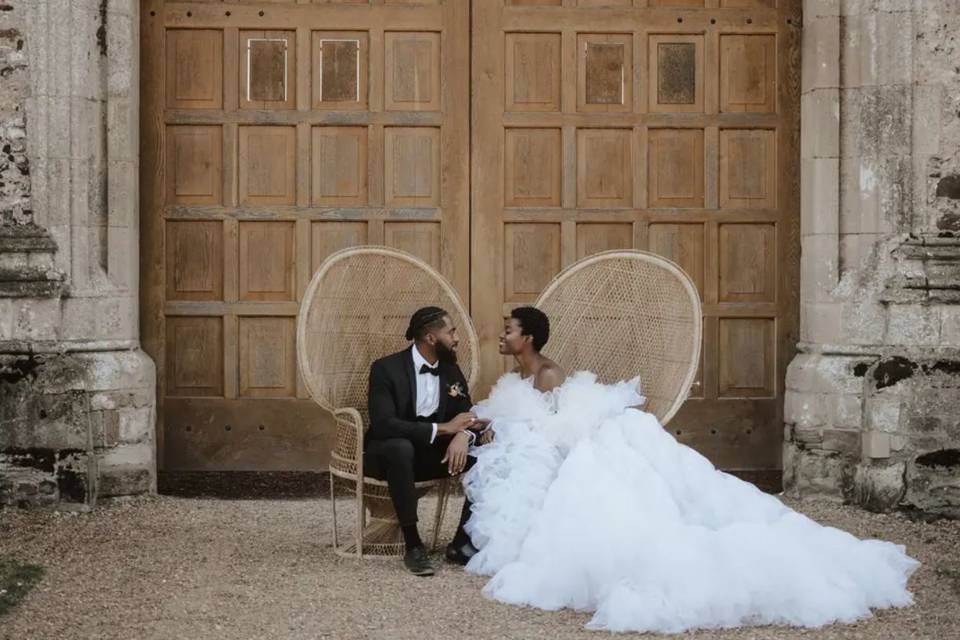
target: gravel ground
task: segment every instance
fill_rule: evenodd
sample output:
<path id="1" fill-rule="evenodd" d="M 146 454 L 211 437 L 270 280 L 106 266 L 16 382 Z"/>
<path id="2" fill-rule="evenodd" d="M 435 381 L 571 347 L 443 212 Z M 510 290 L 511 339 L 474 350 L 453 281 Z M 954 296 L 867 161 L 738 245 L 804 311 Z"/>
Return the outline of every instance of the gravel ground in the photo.
<path id="1" fill-rule="evenodd" d="M 116 638 L 143 640 L 175 638 L 201 639 L 388 638 L 541 638 L 553 640 L 606 637 L 581 628 L 590 616 L 570 611 L 549 612 L 509 606 L 485 600 L 480 594 L 484 580 L 447 565 L 432 579 L 418 579 L 407 574 L 398 560 L 357 560 L 337 558 L 328 547 L 329 501 L 322 499 L 229 500 L 160 496 L 117 501 L 88 513 L 0 511 L 0 556 L 46 566 L 46 576 L 12 613 L 0 619 L 1 640 Z M 690 638 L 770 639 L 909 638 L 960 639 L 960 521 L 914 522 L 901 515 L 877 515 L 830 503 L 804 502 L 790 505 L 823 523 L 839 527 L 861 537 L 877 537 L 901 543 L 924 564 L 910 581 L 917 603 L 911 608 L 878 612 L 874 618 L 852 625 L 835 625 L 814 631 L 768 627 L 689 633 Z M 449 537 L 460 506 L 453 504 L 445 527 Z"/>

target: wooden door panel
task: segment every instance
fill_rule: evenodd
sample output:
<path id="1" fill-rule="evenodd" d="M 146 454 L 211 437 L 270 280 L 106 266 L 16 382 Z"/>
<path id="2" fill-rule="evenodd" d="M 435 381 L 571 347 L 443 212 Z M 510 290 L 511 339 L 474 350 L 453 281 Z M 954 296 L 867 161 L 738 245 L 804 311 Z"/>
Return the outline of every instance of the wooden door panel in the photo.
<path id="1" fill-rule="evenodd" d="M 632 129 L 591 129 L 579 128 L 577 132 L 577 203 L 580 208 L 630 208 L 633 203 L 633 156 Z"/>
<path id="2" fill-rule="evenodd" d="M 508 111 L 560 111 L 561 63 L 561 38 L 559 33 L 507 33 L 505 48 L 506 80 L 505 85 L 506 107 Z"/>
<path id="3" fill-rule="evenodd" d="M 312 105 L 314 109 L 325 109 L 362 110 L 367 109 L 369 40 L 368 33 L 356 31 L 344 32 L 314 31 L 312 45 L 313 82 Z"/>
<path id="4" fill-rule="evenodd" d="M 223 226 L 221 221 L 197 221 L 179 220 L 166 222 L 166 299 L 171 300 L 191 300 L 198 301 L 223 299 Z"/>
<path id="5" fill-rule="evenodd" d="M 558 128 L 506 128 L 505 133 L 505 205 L 511 207 L 559 207 L 561 202 L 563 169 L 562 162 L 562 131 Z"/>
<path id="6" fill-rule="evenodd" d="M 238 325 L 239 329 L 239 394 L 244 397 L 296 397 L 295 323 L 293 318 L 285 317 L 240 317 Z"/>
<path id="7" fill-rule="evenodd" d="M 440 198 L 440 129 L 435 127 L 387 127 L 384 132 L 385 204 L 399 206 L 438 206 Z"/>
<path id="8" fill-rule="evenodd" d="M 503 301 L 507 306 L 533 302 L 540 292 L 561 269 L 561 225 L 553 223 L 507 223 L 504 229 L 504 280 Z"/>
<path id="9" fill-rule="evenodd" d="M 632 34 L 582 34 L 578 35 L 578 80 L 577 84 L 578 112 L 628 112 L 632 111 L 633 81 Z"/>
<path id="10" fill-rule="evenodd" d="M 333 423 L 309 397 L 296 368 L 294 327 L 298 303 L 313 273 L 327 256 L 345 247 L 379 243 L 409 251 L 440 270 L 467 299 L 469 261 L 469 4 L 457 1 L 414 0 L 186 2 L 144 0 L 141 12 L 142 61 L 141 126 L 142 333 L 144 346 L 158 365 L 158 452 L 161 469 L 322 469 L 326 464 Z"/>
<path id="11" fill-rule="evenodd" d="M 368 128 L 360 126 L 348 127 L 321 126 L 312 128 L 312 203 L 316 205 L 364 205 L 368 199 Z"/>
<path id="12" fill-rule="evenodd" d="M 239 196 L 241 204 L 265 205 L 270 204 L 288 205 L 296 203 L 296 128 L 289 126 L 241 126 L 239 130 Z"/>
<path id="13" fill-rule="evenodd" d="M 647 135 L 649 143 L 647 161 L 649 170 L 648 177 L 648 206 L 652 208 L 702 208 L 704 204 L 705 187 L 704 180 L 704 131 L 700 129 L 650 129 Z"/>
<path id="14" fill-rule="evenodd" d="M 193 316 L 185 317 L 172 316 L 167 318 L 166 329 L 167 360 L 172 364 L 167 368 L 166 389 L 170 396 L 216 396 L 223 393 L 223 320 L 219 317 Z"/>
<path id="15" fill-rule="evenodd" d="M 237 269 L 239 273 L 239 297 L 241 301 L 295 300 L 295 223 L 291 221 L 240 221 L 238 225 L 239 249 Z"/>
<path id="16" fill-rule="evenodd" d="M 387 32 L 385 36 L 385 106 L 386 110 L 425 111 L 440 111 L 440 58 L 440 34 L 424 32 Z"/>
<path id="17" fill-rule="evenodd" d="M 311 226 L 311 271 L 315 272 L 325 259 L 337 251 L 351 247 L 369 244 L 369 223 L 365 221 L 357 222 L 350 222 L 328 221 L 326 222 L 313 222 Z"/>
<path id="18" fill-rule="evenodd" d="M 240 45 L 239 60 L 240 64 L 239 105 L 241 109 L 258 109 L 262 110 L 295 109 L 296 94 L 296 35 L 294 31 L 244 31 L 239 34 Z"/>
<path id="19" fill-rule="evenodd" d="M 720 109 L 724 112 L 755 112 L 759 113 L 776 111 L 777 56 L 776 35 L 759 35 L 727 34 L 720 36 Z"/>
<path id="20" fill-rule="evenodd" d="M 608 249 L 635 248 L 649 250 L 672 259 L 691 276 L 703 300 L 704 346 L 691 397 L 669 428 L 724 468 L 774 470 L 780 468 L 783 380 L 797 337 L 799 257 L 798 110 L 799 1 L 725 0 L 474 0 L 472 23 L 472 284 L 472 313 L 479 327 L 484 391 L 509 364 L 497 355 L 496 342 L 504 316 L 515 306 L 531 303 L 556 272 L 580 258 Z"/>
<path id="21" fill-rule="evenodd" d="M 219 30 L 169 29 L 166 34 L 166 65 L 167 69 L 165 94 L 167 108 L 194 109 L 218 109 L 222 107 L 223 97 L 223 33 Z"/>
<path id="22" fill-rule="evenodd" d="M 166 194 L 166 203 L 191 204 L 222 204 L 222 126 L 178 126 L 174 125 L 167 128 L 167 149 L 166 166 L 168 174 Z"/>
<path id="23" fill-rule="evenodd" d="M 653 35 L 649 37 L 650 83 L 649 87 L 650 111 L 658 113 L 704 112 L 704 78 L 703 61 L 704 37 L 699 35 L 676 35 Z"/>

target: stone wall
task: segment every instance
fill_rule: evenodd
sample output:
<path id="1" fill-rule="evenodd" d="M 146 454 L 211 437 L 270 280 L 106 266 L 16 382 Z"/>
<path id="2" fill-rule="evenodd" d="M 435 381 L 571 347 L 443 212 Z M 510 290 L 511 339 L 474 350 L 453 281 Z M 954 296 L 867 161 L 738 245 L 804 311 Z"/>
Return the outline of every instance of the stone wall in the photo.
<path id="1" fill-rule="evenodd" d="M 806 0 L 805 5 L 802 115 L 802 231 L 803 235 L 801 345 L 786 378 L 785 486 L 795 495 L 831 495 L 879 510 L 908 508 L 960 516 L 960 232 L 960 64 L 960 5 L 952 0 Z"/>
<path id="2" fill-rule="evenodd" d="M 15 11 L 13 6 L 7 3 L 0 3 L 0 225 L 17 224 L 28 224 L 32 218 L 30 198 L 30 166 L 26 151 L 26 133 L 25 106 L 29 85 L 24 36 L 24 11 Z"/>
<path id="3" fill-rule="evenodd" d="M 138 15 L 137 0 L 0 0 L 0 145 L 3 149 L 0 185 L 0 505 L 69 502 L 88 505 L 99 497 L 155 490 L 155 383 L 153 362 L 139 349 L 138 326 Z"/>

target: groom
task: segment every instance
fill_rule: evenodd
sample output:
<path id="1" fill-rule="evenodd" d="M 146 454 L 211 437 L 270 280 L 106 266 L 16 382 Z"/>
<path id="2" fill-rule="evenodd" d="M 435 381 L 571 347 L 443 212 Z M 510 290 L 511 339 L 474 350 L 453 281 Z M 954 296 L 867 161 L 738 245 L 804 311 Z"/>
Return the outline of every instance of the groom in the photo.
<path id="1" fill-rule="evenodd" d="M 365 474 L 387 482 L 405 542 L 404 564 L 416 576 L 429 576 L 435 574 L 417 528 L 417 498 L 415 483 L 459 474 L 470 468 L 476 461 L 467 451 L 477 437 L 475 431 L 485 426 L 470 410 L 472 405 L 466 380 L 456 361 L 457 329 L 448 313 L 437 307 L 424 307 L 415 312 L 411 318 L 405 337 L 414 343 L 402 351 L 375 361 L 370 369 L 368 402 L 370 425 L 364 439 L 364 462 Z M 470 515 L 470 501 L 465 501 L 456 535 L 446 550 L 446 559 L 457 564 L 465 564 L 476 551 L 463 528 Z"/>

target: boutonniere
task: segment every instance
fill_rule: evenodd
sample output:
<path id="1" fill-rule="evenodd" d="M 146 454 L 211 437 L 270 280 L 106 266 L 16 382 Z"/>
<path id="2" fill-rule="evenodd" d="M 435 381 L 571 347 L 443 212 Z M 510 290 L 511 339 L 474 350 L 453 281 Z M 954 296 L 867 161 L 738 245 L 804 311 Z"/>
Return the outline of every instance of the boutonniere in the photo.
<path id="1" fill-rule="evenodd" d="M 464 395 L 464 391 L 460 383 L 455 383 L 449 386 L 448 395 L 451 397 L 456 398 Z"/>

